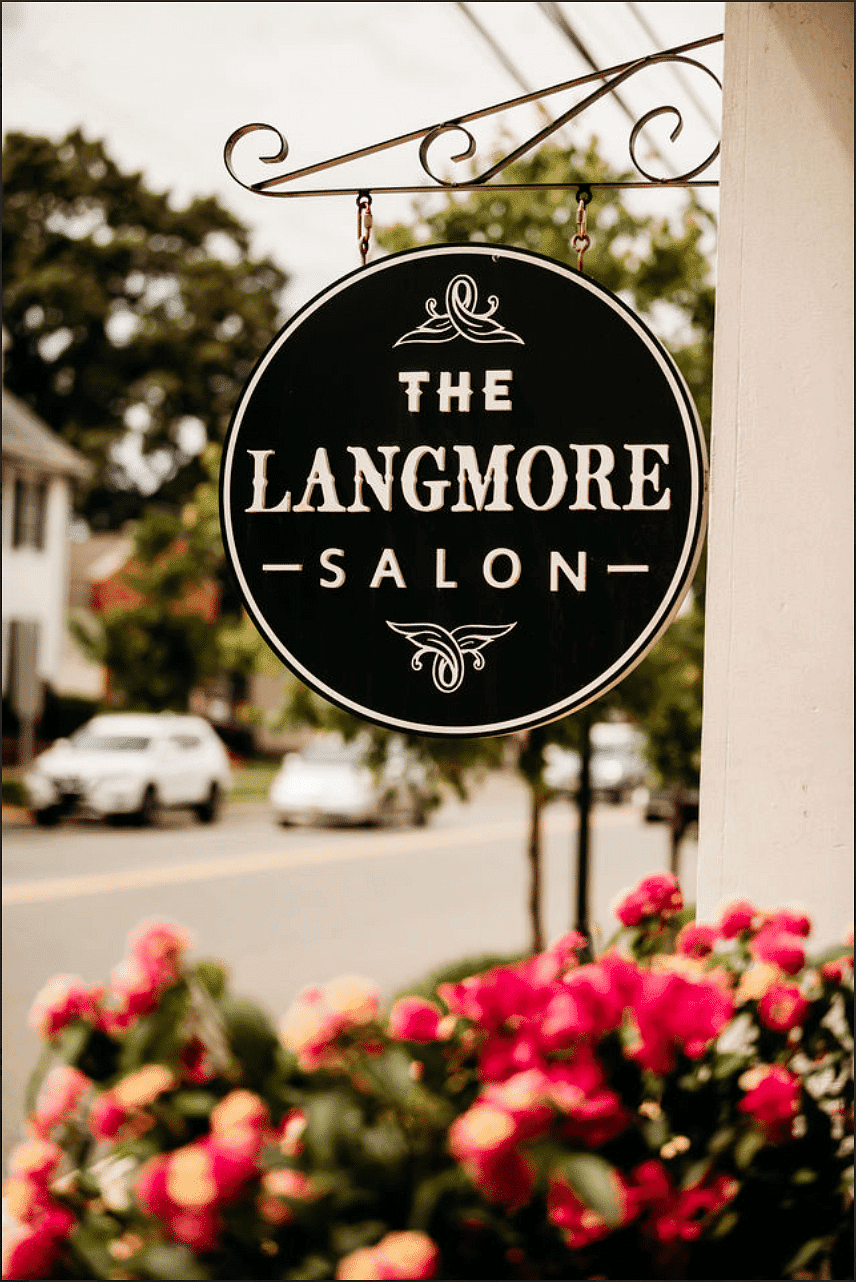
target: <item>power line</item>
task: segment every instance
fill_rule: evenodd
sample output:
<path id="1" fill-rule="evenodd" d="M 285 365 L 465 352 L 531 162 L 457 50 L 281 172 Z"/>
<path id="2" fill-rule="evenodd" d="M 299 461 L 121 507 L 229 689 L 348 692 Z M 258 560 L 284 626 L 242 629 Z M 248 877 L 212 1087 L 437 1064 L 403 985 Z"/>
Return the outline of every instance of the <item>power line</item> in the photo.
<path id="1" fill-rule="evenodd" d="M 475 15 L 468 4 L 457 0 L 456 7 L 468 20 L 489 47 L 494 55 L 508 73 L 527 94 L 535 92 L 514 63 L 490 33 Z M 536 101 L 534 105 L 546 119 L 553 120 L 541 101 Z"/>
<path id="2" fill-rule="evenodd" d="M 705 106 L 697 96 L 689 83 L 688 79 L 680 67 L 671 64 L 670 69 L 677 79 L 685 93 L 716 137 L 720 136 L 720 125 L 712 117 Z M 643 31 L 657 48 L 661 44 L 661 40 L 641 12 L 639 6 L 631 0 L 625 0 L 625 6 L 631 13 Z"/>
<path id="3" fill-rule="evenodd" d="M 538 1 L 537 6 L 552 24 L 557 27 L 594 71 L 600 70 L 596 61 L 567 19 L 557 3 L 547 3 Z M 613 91 L 613 97 L 630 121 L 635 125 L 636 119 L 634 114 L 624 102 L 617 91 Z"/>
<path id="4" fill-rule="evenodd" d="M 537 6 L 548 19 L 568 40 L 594 71 L 600 70 L 594 58 L 564 14 L 559 4 L 536 0 Z M 634 127 L 637 123 L 637 116 L 627 105 L 617 90 L 613 90 L 611 95 L 617 104 Z M 651 147 L 653 154 L 675 174 L 675 166 L 655 147 Z"/>

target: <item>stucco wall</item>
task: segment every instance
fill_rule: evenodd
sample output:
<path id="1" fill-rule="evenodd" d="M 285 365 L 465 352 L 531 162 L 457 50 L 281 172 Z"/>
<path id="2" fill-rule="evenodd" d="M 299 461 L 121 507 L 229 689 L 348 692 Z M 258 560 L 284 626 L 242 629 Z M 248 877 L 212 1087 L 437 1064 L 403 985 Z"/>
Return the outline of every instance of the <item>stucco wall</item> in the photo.
<path id="1" fill-rule="evenodd" d="M 819 942 L 838 938 L 853 918 L 852 711 L 852 392 L 853 368 L 852 191 L 852 4 L 728 4 L 726 8 L 723 148 L 713 414 L 703 749 L 698 875 L 699 917 L 710 921 L 723 900 L 744 895 L 765 906 L 799 902 L 813 914 Z"/>

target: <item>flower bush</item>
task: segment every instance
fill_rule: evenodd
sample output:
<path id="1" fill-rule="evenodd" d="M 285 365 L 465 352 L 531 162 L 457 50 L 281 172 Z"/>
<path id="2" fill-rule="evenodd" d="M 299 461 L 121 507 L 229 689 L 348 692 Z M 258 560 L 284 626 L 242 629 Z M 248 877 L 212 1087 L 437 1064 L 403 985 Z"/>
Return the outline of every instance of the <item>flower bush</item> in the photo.
<path id="1" fill-rule="evenodd" d="M 93 987 L 66 975 L 52 981 L 35 1001 L 31 1020 L 45 1042 L 27 1097 L 30 1137 L 13 1152 L 4 1196 L 11 1227 L 4 1246 L 4 1278 L 214 1279 L 641 1278 L 827 1278 L 852 1276 L 853 942 L 807 961 L 808 919 L 791 911 L 767 912 L 745 902 L 730 905 L 712 927 L 693 923 L 674 877 L 648 877 L 616 907 L 620 930 L 596 960 L 580 935 L 568 934 L 544 953 L 402 996 L 385 1012 L 375 986 L 355 975 L 301 992 L 276 1030 L 259 1007 L 232 994 L 221 965 L 187 960 L 188 934 L 165 922 L 137 930 L 109 985 Z"/>

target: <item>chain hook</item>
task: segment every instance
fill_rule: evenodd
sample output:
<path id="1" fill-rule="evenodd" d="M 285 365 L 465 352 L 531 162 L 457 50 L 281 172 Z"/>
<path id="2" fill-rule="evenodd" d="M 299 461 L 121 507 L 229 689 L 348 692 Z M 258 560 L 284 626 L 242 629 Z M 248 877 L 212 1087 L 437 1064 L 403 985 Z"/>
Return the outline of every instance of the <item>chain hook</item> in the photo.
<path id="1" fill-rule="evenodd" d="M 373 225 L 373 219 L 371 211 L 372 198 L 368 191 L 360 191 L 357 197 L 357 235 L 358 245 L 361 257 L 361 265 L 365 267 L 369 250 L 371 229 Z"/>
<path id="2" fill-rule="evenodd" d="M 576 233 L 571 241 L 572 248 L 578 252 L 578 270 L 583 271 L 583 258 L 586 251 L 590 246 L 591 240 L 587 233 L 587 222 L 586 209 L 592 198 L 591 188 L 585 184 L 577 188 L 578 207 L 576 217 Z"/>

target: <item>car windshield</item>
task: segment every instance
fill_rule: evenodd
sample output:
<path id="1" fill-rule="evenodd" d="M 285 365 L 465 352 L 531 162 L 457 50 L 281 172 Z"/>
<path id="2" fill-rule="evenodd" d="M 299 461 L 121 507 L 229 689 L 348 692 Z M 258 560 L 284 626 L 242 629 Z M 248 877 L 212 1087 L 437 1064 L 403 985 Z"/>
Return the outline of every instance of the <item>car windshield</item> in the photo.
<path id="1" fill-rule="evenodd" d="M 151 744 L 151 739 L 143 736 L 100 733 L 93 731 L 83 731 L 73 737 L 72 742 L 75 748 L 87 751 L 145 751 Z"/>

